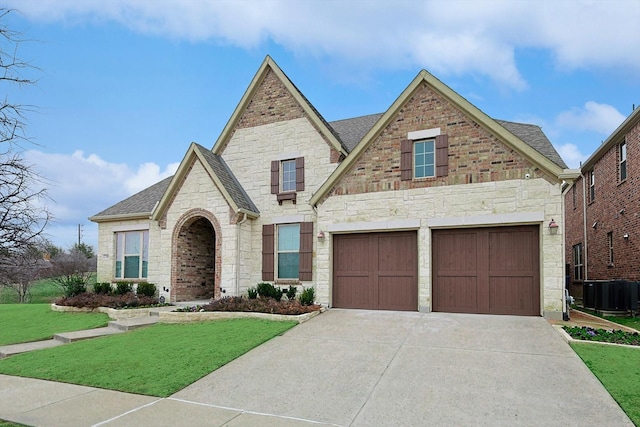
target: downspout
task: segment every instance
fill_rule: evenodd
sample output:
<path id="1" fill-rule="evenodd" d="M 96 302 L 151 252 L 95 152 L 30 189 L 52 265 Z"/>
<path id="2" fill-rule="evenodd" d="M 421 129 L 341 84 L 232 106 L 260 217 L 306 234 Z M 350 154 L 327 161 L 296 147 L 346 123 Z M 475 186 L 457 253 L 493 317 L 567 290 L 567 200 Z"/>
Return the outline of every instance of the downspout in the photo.
<path id="1" fill-rule="evenodd" d="M 239 291 L 240 285 L 239 286 L 240 277 L 239 279 L 240 261 L 240 241 L 241 227 L 244 222 L 248 219 L 246 212 L 243 212 L 243 219 L 237 224 L 236 241 L 236 257 L 235 292 L 235 296 L 239 296 Z"/>
<path id="2" fill-rule="evenodd" d="M 567 186 L 567 193 L 563 192 L 562 189 L 563 185 L 561 181 L 560 185 L 561 193 L 561 208 L 562 216 L 561 223 L 562 225 L 561 252 L 563 255 L 563 260 L 566 255 L 566 245 L 565 241 L 566 231 L 565 198 L 571 186 Z M 566 264 L 567 263 L 563 262 L 562 270 L 563 274 L 562 276 L 563 280 L 562 304 L 563 312 L 563 320 L 569 320 L 569 308 L 567 304 L 566 295 L 567 282 L 566 277 Z"/>
<path id="3" fill-rule="evenodd" d="M 586 180 L 584 175 L 581 170 L 581 175 L 583 183 L 583 227 L 584 255 L 583 253 L 584 259 L 584 276 L 583 281 L 588 279 L 588 258 L 587 227 L 587 217 L 586 190 L 587 192 L 586 185 Z"/>

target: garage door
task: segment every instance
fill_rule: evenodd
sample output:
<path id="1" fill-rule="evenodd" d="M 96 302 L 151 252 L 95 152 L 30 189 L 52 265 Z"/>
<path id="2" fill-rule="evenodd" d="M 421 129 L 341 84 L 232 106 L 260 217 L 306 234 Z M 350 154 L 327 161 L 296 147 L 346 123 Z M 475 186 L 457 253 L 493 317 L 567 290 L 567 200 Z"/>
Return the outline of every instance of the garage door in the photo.
<path id="1" fill-rule="evenodd" d="M 518 226 L 474 229 L 434 230 L 432 236 L 433 270 L 433 311 L 521 315 L 540 315 L 539 240 L 539 226 Z"/>
<path id="2" fill-rule="evenodd" d="M 396 232 L 337 235 L 333 236 L 333 307 L 345 308 L 417 311 L 417 232 Z"/>

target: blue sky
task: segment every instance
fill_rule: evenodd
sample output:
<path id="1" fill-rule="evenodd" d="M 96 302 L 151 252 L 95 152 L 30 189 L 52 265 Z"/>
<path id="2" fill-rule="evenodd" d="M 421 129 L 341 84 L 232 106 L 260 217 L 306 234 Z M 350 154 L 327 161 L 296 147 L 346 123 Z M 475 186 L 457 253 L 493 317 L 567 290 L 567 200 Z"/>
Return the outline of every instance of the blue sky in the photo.
<path id="1" fill-rule="evenodd" d="M 26 145 L 24 156 L 47 180 L 51 201 L 46 203 L 56 219 L 48 228 L 49 239 L 65 249 L 77 241 L 77 224 L 83 225 L 83 241 L 95 246 L 98 227 L 86 218 L 173 173 L 192 140 L 211 148 L 265 56 L 269 53 L 288 76 L 328 121 L 385 111 L 422 68 L 426 69 L 493 118 L 539 124 L 570 167 L 578 167 L 640 102 L 640 2 L 636 0 L 464 1 L 208 0 L 5 0 L 5 6 L 17 9 L 4 22 L 27 40 L 19 45 L 18 56 L 39 68 L 28 72 L 38 84 L 7 92 L 10 101 L 37 107 L 28 116 L 27 134 L 36 145 Z"/>

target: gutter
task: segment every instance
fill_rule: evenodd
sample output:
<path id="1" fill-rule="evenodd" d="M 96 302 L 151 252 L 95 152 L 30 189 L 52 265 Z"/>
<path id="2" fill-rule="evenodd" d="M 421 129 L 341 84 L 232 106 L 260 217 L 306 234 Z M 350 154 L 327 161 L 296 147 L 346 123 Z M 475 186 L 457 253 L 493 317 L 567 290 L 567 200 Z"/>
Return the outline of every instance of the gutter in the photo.
<path id="1" fill-rule="evenodd" d="M 240 242 L 241 226 L 247 221 L 248 217 L 246 212 L 243 212 L 243 219 L 237 223 L 236 242 L 236 257 L 235 292 L 235 296 L 239 296 L 239 284 L 240 254 Z"/>

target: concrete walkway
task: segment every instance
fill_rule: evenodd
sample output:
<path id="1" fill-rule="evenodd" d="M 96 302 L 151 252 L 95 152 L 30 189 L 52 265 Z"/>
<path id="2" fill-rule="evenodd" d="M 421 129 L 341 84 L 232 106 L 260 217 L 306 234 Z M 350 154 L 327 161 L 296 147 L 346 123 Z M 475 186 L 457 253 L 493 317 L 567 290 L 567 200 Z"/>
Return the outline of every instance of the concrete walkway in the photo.
<path id="1" fill-rule="evenodd" d="M 433 313 L 427 314 L 332 309 L 253 350 L 167 399 L 121 393 L 87 387 L 0 375 L 0 418 L 35 426 L 206 426 L 290 426 L 335 425 L 339 426 L 438 425 L 526 426 L 549 425 L 577 426 L 594 425 L 633 426 L 630 421 L 598 381 L 547 321 L 541 318 Z"/>

